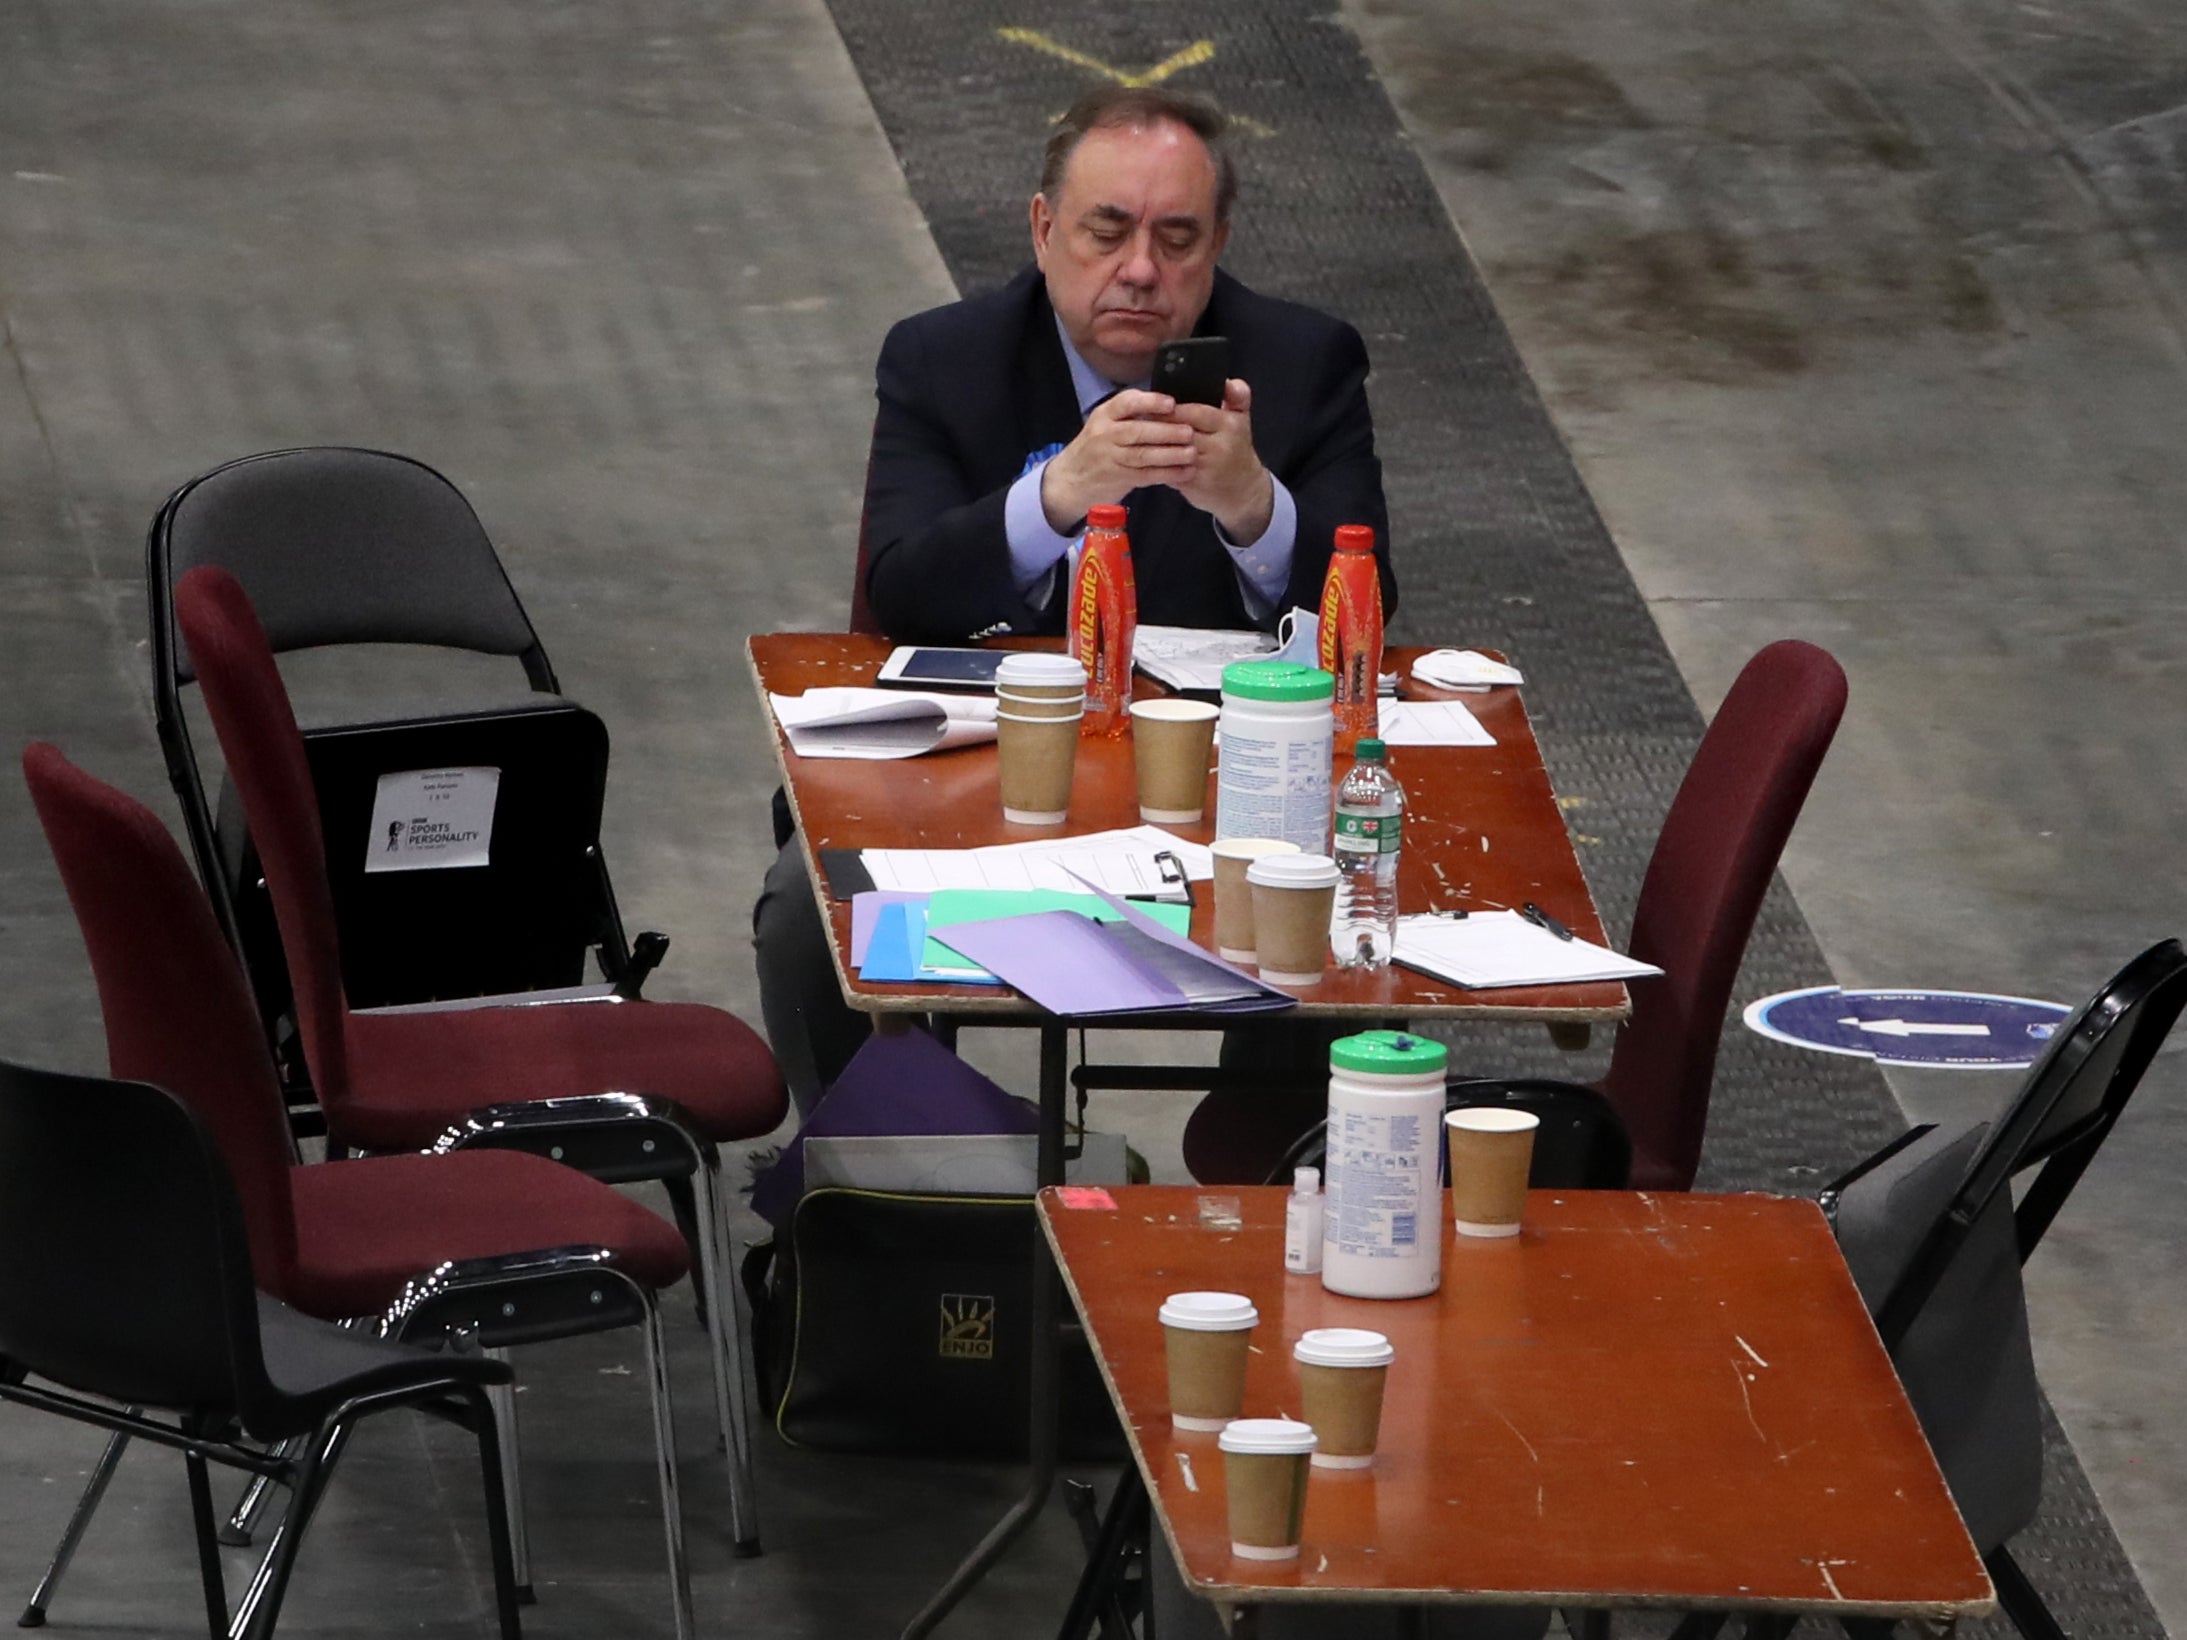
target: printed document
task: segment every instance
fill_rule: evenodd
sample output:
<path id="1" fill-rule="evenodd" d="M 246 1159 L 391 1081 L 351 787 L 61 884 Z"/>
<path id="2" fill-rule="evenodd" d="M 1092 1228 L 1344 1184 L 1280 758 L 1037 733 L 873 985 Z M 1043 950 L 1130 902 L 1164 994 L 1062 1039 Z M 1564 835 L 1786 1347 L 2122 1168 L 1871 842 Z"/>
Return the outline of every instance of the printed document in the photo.
<path id="1" fill-rule="evenodd" d="M 794 752 L 801 757 L 892 761 L 997 739 L 994 697 L 852 687 L 809 688 L 801 697 L 770 694 L 769 700 Z"/>
<path id="2" fill-rule="evenodd" d="M 1584 940 L 1561 938 L 1514 911 L 1487 911 L 1459 918 L 1430 914 L 1399 917 L 1393 961 L 1468 988 L 1573 984 L 1660 975 L 1661 969 Z"/>

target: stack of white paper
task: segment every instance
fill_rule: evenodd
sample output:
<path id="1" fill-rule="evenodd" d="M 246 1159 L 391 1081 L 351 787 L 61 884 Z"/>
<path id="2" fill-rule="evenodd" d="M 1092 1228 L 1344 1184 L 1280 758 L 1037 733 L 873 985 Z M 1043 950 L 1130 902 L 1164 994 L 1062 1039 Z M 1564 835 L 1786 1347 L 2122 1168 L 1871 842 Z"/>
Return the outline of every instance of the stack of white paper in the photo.
<path id="1" fill-rule="evenodd" d="M 1057 889 L 1080 892 L 1089 884 L 1126 897 L 1161 896 L 1183 900 L 1186 894 L 1157 856 L 1168 853 L 1183 865 L 1187 880 L 1202 881 L 1213 878 L 1212 854 L 1206 845 L 1192 843 L 1151 824 L 1097 833 L 966 850 L 866 849 L 859 855 L 876 889 L 927 892 L 948 888 Z"/>
<path id="2" fill-rule="evenodd" d="M 1389 746 L 1494 746 L 1494 738 L 1464 704 L 1450 700 L 1416 702 L 1386 701 L 1379 708 L 1379 737 Z"/>
<path id="3" fill-rule="evenodd" d="M 901 759 L 996 739 L 994 697 L 849 687 L 807 689 L 801 697 L 770 694 L 770 701 L 794 752 L 801 757 L 878 760 Z"/>
<path id="4" fill-rule="evenodd" d="M 1429 914 L 1400 917 L 1392 958 L 1396 962 L 1469 988 L 1571 984 L 1659 975 L 1663 970 L 1578 938 L 1564 940 L 1514 911 L 1477 912 L 1460 919 Z"/>
<path id="5" fill-rule="evenodd" d="M 1142 624 L 1135 630 L 1133 657 L 1135 668 L 1178 691 L 1220 692 L 1222 669 L 1231 662 L 1270 655 L 1275 645 L 1261 632 L 1211 630 Z"/>

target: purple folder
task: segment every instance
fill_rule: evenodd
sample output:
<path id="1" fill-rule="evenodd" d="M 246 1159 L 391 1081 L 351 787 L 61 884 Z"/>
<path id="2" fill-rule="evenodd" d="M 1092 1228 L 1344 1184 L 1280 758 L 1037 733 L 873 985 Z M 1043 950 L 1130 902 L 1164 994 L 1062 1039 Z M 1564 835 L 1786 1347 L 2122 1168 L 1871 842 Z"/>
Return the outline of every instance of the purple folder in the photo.
<path id="1" fill-rule="evenodd" d="M 1281 1010 L 1295 1006 L 1297 999 L 1224 962 L 1123 901 L 1087 884 L 1088 888 L 1119 913 L 1122 922 L 1098 923 L 1064 910 L 952 925 L 947 942 L 1051 1013 L 1066 1017 L 1186 1011 L 1221 1015 Z"/>

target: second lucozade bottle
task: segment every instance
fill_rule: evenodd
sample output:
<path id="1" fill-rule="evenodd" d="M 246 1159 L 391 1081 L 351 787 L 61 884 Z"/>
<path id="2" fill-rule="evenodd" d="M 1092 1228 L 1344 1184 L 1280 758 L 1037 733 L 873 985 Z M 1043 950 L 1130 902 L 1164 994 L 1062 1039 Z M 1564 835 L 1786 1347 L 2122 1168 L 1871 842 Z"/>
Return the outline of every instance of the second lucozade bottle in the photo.
<path id="1" fill-rule="evenodd" d="M 1373 737 L 1378 731 L 1378 687 L 1383 645 L 1383 611 L 1373 529 L 1360 524 L 1337 527 L 1319 612 L 1318 665 L 1335 676 L 1334 707 L 1337 751 L 1350 752 L 1361 737 Z"/>
<path id="2" fill-rule="evenodd" d="M 1068 653 L 1085 667 L 1087 678 L 1086 706 L 1081 734 L 1116 737 L 1128 729 L 1134 639 L 1137 625 L 1136 590 L 1126 526 L 1126 511 L 1121 505 L 1103 504 L 1089 509 L 1085 536 L 1072 578 L 1067 613 Z"/>

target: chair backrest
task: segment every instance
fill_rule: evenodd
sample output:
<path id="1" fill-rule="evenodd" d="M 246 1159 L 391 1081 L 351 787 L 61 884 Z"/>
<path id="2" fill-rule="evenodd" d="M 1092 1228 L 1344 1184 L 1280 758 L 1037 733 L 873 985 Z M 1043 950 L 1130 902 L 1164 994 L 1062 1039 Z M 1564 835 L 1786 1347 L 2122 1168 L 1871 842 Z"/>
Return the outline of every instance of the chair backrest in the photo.
<path id="1" fill-rule="evenodd" d="M 1689 1188 L 1698 1167 L 1721 1030 L 1745 946 L 1783 848 L 1843 713 L 1848 691 L 1843 671 L 1827 652 L 1797 639 L 1771 643 L 1747 662 L 1708 729 L 1673 801 L 1642 882 L 1630 943 L 1631 955 L 1664 968 L 1664 976 L 1634 982 L 1632 1015 L 1620 1030 L 1602 1089 L 1623 1116 L 1635 1145 L 1633 1184 L 1641 1188 Z"/>
<path id="2" fill-rule="evenodd" d="M 183 574 L 202 564 L 219 564 L 239 577 L 260 610 L 276 653 L 340 643 L 415 643 L 517 657 L 533 691 L 558 691 L 551 665 L 478 519 L 460 493 L 441 474 L 409 458 L 372 450 L 324 446 L 269 452 L 232 461 L 182 485 L 163 505 L 149 529 L 147 563 L 156 727 L 171 782 L 181 804 L 190 847 L 227 938 L 241 949 L 243 934 L 222 865 L 213 812 L 182 707 L 181 686 L 195 678 L 194 664 L 176 635 L 173 593 Z"/>
<path id="3" fill-rule="evenodd" d="M 207 900 L 167 830 L 145 806 L 77 768 L 52 746 L 34 743 L 24 754 L 24 774 L 85 941 L 101 1000 L 112 1077 L 164 1087 L 187 1103 L 215 1138 L 238 1193 L 258 1283 L 278 1297 L 290 1293 L 296 1234 L 289 1170 L 294 1157 L 278 1084 L 239 961 L 222 936 Z"/>
<path id="4" fill-rule="evenodd" d="M 1633 1150 L 1619 1114 L 1598 1091 L 1581 1085 L 1538 1079 L 1453 1080 L 1446 1087 L 1445 1110 L 1494 1106 L 1525 1110 L 1540 1119 L 1531 1153 L 1529 1186 L 1546 1189 L 1622 1189 L 1628 1182 Z M 1289 1186 L 1297 1166 L 1325 1167 L 1327 1144 L 1326 1121 L 1316 1121 L 1293 1142 L 1264 1183 Z"/>
<path id="5" fill-rule="evenodd" d="M 2018 1258 L 2025 1261 L 2109 1132 L 2187 1004 L 2187 952 L 2176 939 L 2153 945 L 2128 964 L 2060 1029 L 2002 1116 L 1989 1127 L 1948 1204 L 1920 1239 L 1877 1311 L 1878 1329 L 1887 1347 L 1896 1348 L 1986 1214 L 2006 1203 L 2012 1179 L 2031 1168 L 2041 1169 L 2020 1194 L 2013 1215 Z"/>
<path id="6" fill-rule="evenodd" d="M 871 551 L 867 533 L 870 512 L 862 505 L 858 534 L 848 628 L 851 633 L 886 636 L 885 629 L 871 610 L 868 589 Z M 869 452 L 867 480 L 870 485 L 871 457 Z"/>
<path id="7" fill-rule="evenodd" d="M 205 702 L 257 846 L 283 944 L 306 1062 L 321 1103 L 334 1120 L 350 1096 L 345 1036 L 347 1003 L 341 980 L 338 938 L 317 801 L 300 730 L 267 639 L 242 586 L 229 571 L 201 565 L 180 578 L 175 593 L 177 624 L 194 663 Z"/>
<path id="8" fill-rule="evenodd" d="M 334 446 L 269 452 L 232 461 L 181 486 L 156 515 L 147 547 L 155 635 L 164 635 L 176 677 L 186 682 L 194 675 L 189 656 L 173 645 L 171 598 L 174 585 L 194 566 L 216 563 L 237 576 L 251 597 L 276 653 L 342 643 L 417 643 L 523 658 L 537 654 L 539 641 L 475 512 L 446 477 L 419 462 L 386 452 Z M 551 675 L 533 686 L 553 691 Z"/>
<path id="9" fill-rule="evenodd" d="M 263 1379 L 250 1260 L 237 1205 L 216 1145 L 183 1104 L 153 1086 L 32 1070 L 0 1062 L 0 1247 L 0 1357 L 69 1388 L 149 1407 L 239 1411 Z"/>

